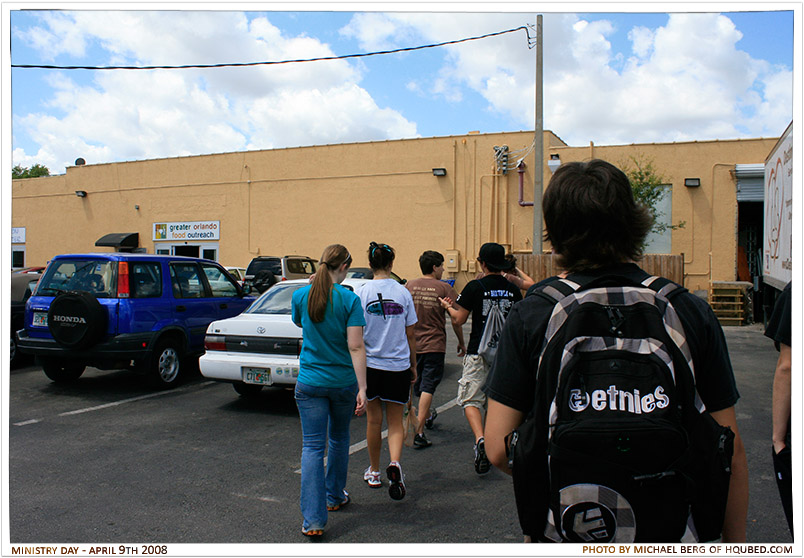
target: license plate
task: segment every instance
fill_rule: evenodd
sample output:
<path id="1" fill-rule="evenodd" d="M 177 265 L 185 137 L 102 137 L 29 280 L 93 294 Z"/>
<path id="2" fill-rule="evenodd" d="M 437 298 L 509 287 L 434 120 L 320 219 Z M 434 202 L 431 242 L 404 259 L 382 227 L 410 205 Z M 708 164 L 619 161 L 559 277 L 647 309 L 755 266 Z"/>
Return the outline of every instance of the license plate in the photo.
<path id="1" fill-rule="evenodd" d="M 33 315 L 32 325 L 46 327 L 47 325 L 47 313 L 43 312 L 34 312 Z"/>
<path id="2" fill-rule="evenodd" d="M 262 385 L 271 385 L 272 381 L 271 376 L 271 370 L 264 368 L 256 368 L 244 367 L 242 370 L 242 379 L 244 383 Z"/>

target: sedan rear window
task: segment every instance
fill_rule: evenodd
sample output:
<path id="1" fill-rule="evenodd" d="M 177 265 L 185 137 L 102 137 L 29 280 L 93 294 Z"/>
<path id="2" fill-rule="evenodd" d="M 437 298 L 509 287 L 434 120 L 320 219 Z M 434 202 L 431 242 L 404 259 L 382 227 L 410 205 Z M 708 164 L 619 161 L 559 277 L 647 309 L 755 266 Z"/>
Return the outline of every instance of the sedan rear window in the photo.
<path id="1" fill-rule="evenodd" d="M 53 261 L 40 281 L 36 291 L 37 296 L 55 296 L 64 291 L 81 291 L 93 293 L 98 296 L 107 297 L 114 297 L 116 290 L 115 280 L 116 262 L 105 260 L 83 259 L 67 259 Z"/>
<path id="2" fill-rule="evenodd" d="M 305 283 L 295 284 L 282 284 L 280 283 L 270 288 L 247 309 L 244 313 L 259 314 L 286 315 L 291 315 L 292 299 L 293 294 L 296 290 L 305 286 Z"/>

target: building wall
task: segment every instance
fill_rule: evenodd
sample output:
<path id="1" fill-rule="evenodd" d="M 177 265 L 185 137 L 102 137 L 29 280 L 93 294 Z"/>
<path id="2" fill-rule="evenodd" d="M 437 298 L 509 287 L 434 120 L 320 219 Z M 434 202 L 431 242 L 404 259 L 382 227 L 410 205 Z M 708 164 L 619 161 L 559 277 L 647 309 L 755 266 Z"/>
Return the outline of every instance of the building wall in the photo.
<path id="1" fill-rule="evenodd" d="M 684 222 L 684 227 L 672 231 L 672 253 L 684 255 L 685 273 L 685 286 L 692 290 L 708 290 L 710 281 L 732 281 L 736 279 L 737 256 L 737 222 L 738 212 L 735 181 L 733 174 L 735 164 L 762 162 L 776 143 L 777 138 L 661 144 L 644 144 L 620 146 L 555 147 L 549 152 L 559 154 L 562 160 L 583 160 L 594 157 L 607 160 L 618 166 L 631 163 L 630 156 L 652 161 L 655 168 L 672 187 L 672 223 Z M 684 178 L 700 178 L 701 187 L 696 188 L 684 187 Z"/>
<path id="2" fill-rule="evenodd" d="M 519 184 L 521 178 L 524 203 L 533 202 L 533 153 L 524 158 L 525 172 L 510 171 L 502 175 L 495 166 L 494 146 L 508 145 L 514 162 L 516 152 L 525 153 L 533 141 L 533 132 L 514 132 L 292 148 L 69 167 L 64 175 L 12 181 L 12 227 L 25 227 L 26 265 L 42 265 L 59 253 L 110 251 L 93 245 L 103 235 L 115 232 L 139 232 L 141 246 L 152 254 L 159 244 L 152 239 L 154 222 L 219 221 L 218 260 L 225 265 L 245 266 L 256 255 L 305 254 L 317 259 L 327 244 L 338 242 L 350 248 L 357 266 L 367 266 L 367 245 L 373 240 L 390 244 L 397 250 L 396 272 L 405 278 L 419 276 L 418 257 L 423 250 L 457 251 L 459 271 L 452 273 L 459 288 L 476 273 L 475 256 L 484 241 L 497 241 L 516 253 L 531 253 L 533 246 L 533 207 L 519 205 Z M 685 228 L 672 232 L 673 253 L 685 255 L 687 288 L 707 289 L 710 280 L 734 280 L 736 263 L 736 193 L 730 170 L 735 163 L 762 163 L 777 139 L 610 146 L 569 147 L 551 132 L 545 132 L 544 185 L 552 174 L 545 163 L 551 154 L 558 154 L 563 162 L 598 157 L 619 165 L 633 155 L 648 158 L 673 186 L 673 222 L 686 221 Z M 701 178 L 701 188 L 692 189 L 683 186 L 684 177 Z M 434 177 L 432 168 L 446 168 L 446 177 Z M 85 198 L 75 196 L 76 189 L 88 192 Z"/>

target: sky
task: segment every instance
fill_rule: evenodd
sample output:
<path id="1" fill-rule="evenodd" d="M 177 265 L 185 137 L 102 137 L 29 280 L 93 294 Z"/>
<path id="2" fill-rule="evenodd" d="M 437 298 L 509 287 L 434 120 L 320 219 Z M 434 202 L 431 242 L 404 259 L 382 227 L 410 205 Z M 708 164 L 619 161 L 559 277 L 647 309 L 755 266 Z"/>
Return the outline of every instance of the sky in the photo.
<path id="1" fill-rule="evenodd" d="M 93 4 L 91 9 L 30 10 L 24 5 L 4 5 L 4 32 L 11 47 L 10 64 L 110 66 L 220 64 L 330 57 L 422 46 L 530 26 L 534 28 L 451 45 L 390 54 L 316 62 L 207 69 L 139 70 L 86 70 L 10 69 L 12 165 L 42 164 L 59 175 L 79 157 L 89 164 L 289 147 L 534 129 L 536 54 L 528 45 L 535 40 L 535 4 L 497 3 L 391 5 L 376 3 L 348 5 L 377 11 L 345 11 L 343 4 L 291 5 L 296 11 L 237 11 L 238 5 L 192 4 L 194 10 L 131 10 L 131 5 Z M 569 145 L 604 145 L 780 136 L 793 117 L 794 51 L 794 4 L 772 4 L 781 11 L 759 11 L 769 4 L 716 4 L 720 12 L 684 12 L 667 3 L 649 13 L 557 12 L 568 5 L 539 3 L 543 15 L 543 124 Z M 654 4 L 622 4 L 618 6 L 648 10 Z"/>

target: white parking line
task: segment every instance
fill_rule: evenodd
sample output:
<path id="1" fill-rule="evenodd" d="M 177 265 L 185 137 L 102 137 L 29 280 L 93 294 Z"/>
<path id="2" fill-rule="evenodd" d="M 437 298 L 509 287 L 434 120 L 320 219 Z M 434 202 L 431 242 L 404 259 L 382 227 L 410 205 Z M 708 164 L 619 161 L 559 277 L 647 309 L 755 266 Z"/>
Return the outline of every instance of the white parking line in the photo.
<path id="1" fill-rule="evenodd" d="M 248 499 L 255 499 L 264 502 L 269 502 L 278 503 L 282 501 L 276 498 L 261 496 L 254 496 L 238 493 L 232 493 L 232 495 L 239 498 Z"/>
<path id="2" fill-rule="evenodd" d="M 204 386 L 217 383 L 211 380 L 192 386 L 188 386 L 180 388 L 152 393 L 117 401 L 95 406 L 64 412 L 57 415 L 58 417 L 62 417 L 86 413 L 113 407 L 132 402 L 175 393 L 181 391 L 185 391 L 191 387 L 198 386 Z M 15 423 L 14 426 L 23 426 L 40 422 L 44 419 L 33 419 Z"/>
<path id="3" fill-rule="evenodd" d="M 367 440 L 363 440 L 350 446 L 349 455 L 361 450 L 367 448 Z M 435 409 L 437 413 L 441 413 L 457 405 L 457 399 L 453 399 Z M 382 431 L 382 439 L 387 438 L 387 429 Z M 297 469 L 293 472 L 301 475 L 301 469 Z M 324 463 L 325 468 L 327 462 L 326 458 L 325 456 Z"/>

